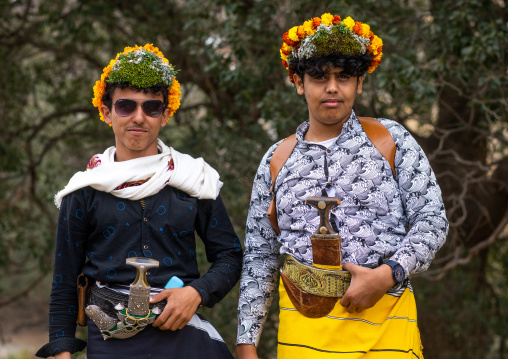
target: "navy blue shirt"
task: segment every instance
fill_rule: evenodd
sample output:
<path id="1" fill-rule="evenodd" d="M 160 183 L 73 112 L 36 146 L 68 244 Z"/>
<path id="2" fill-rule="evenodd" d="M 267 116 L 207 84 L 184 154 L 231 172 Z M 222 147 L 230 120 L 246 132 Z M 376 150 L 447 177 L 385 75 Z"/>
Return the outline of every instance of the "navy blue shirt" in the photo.
<path id="1" fill-rule="evenodd" d="M 194 287 L 201 295 L 203 305 L 211 307 L 223 298 L 237 282 L 241 271 L 242 255 L 241 244 L 233 228 L 220 196 L 215 200 L 199 200 L 167 185 L 160 192 L 141 201 L 124 199 L 87 187 L 70 194 L 63 199 L 59 215 L 55 251 L 54 272 L 50 304 L 49 343 L 40 349 L 37 355 L 43 357 L 51 356 L 62 351 L 76 352 L 85 348 L 86 344 L 75 337 L 77 313 L 77 277 L 82 271 L 88 276 L 103 283 L 128 285 L 135 279 L 136 269 L 125 262 L 127 257 L 147 257 L 159 260 L 159 267 L 148 269 L 147 280 L 150 286 L 162 288 L 172 276 L 177 276 L 187 285 Z M 200 276 L 196 256 L 195 232 L 204 243 L 207 259 L 212 264 L 206 275 Z"/>

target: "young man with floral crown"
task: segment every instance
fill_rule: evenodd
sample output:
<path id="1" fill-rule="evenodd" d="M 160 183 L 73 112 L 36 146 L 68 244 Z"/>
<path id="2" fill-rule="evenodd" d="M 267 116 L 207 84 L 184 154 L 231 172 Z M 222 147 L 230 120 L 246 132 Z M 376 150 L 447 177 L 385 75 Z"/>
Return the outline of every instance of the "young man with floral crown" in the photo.
<path id="1" fill-rule="evenodd" d="M 291 29 L 283 35 L 282 60 L 299 95 L 303 96 L 308 108 L 309 119 L 298 127 L 295 137 L 276 143 L 265 154 L 255 177 L 246 228 L 245 249 L 239 300 L 237 352 L 239 359 L 257 358 L 256 348 L 277 284 L 281 255 L 285 258 L 280 271 L 279 296 L 278 358 L 423 358 L 414 297 L 408 277 L 426 269 L 445 240 L 448 226 L 440 189 L 424 152 L 405 128 L 390 119 L 358 118 L 352 109 L 356 96 L 361 94 L 365 72 L 371 73 L 381 63 L 382 41 L 370 29 L 369 25 L 336 15 L 324 14 Z"/>
<path id="2" fill-rule="evenodd" d="M 91 159 L 85 172 L 76 173 L 64 189 L 56 195 L 55 202 L 60 209 L 55 250 L 55 261 L 49 315 L 49 342 L 35 354 L 40 357 L 70 358 L 72 353 L 83 350 L 87 343 L 75 337 L 76 321 L 88 326 L 87 358 L 233 358 L 227 346 L 212 325 L 196 312 L 201 305 L 211 307 L 223 298 L 239 280 L 242 253 L 240 244 L 219 194 L 222 183 L 217 172 L 204 161 L 178 152 L 158 139 L 159 132 L 180 105 L 180 91 L 175 70 L 158 48 L 149 45 L 128 47 L 111 61 L 95 86 L 93 104 L 99 109 L 101 119 L 112 127 L 116 145 Z M 206 275 L 200 276 L 197 265 L 195 232 L 204 243 L 207 258 L 212 264 Z M 77 289 L 87 282 L 92 283 L 87 298 L 83 289 L 78 300 Z"/>

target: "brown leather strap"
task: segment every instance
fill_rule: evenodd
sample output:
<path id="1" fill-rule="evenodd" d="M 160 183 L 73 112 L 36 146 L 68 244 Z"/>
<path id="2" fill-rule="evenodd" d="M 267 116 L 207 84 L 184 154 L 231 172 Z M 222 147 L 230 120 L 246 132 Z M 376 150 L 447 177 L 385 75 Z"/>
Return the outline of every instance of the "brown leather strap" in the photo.
<path id="1" fill-rule="evenodd" d="M 270 171 L 271 179 L 272 183 L 270 189 L 271 195 L 272 197 L 269 208 L 267 212 L 267 216 L 277 234 L 280 234 L 280 230 L 278 226 L 277 219 L 275 201 L 275 181 L 278 174 L 289 157 L 297 143 L 296 134 L 293 134 L 282 141 L 275 150 L 270 161 Z"/>
<path id="2" fill-rule="evenodd" d="M 389 162 L 394 178 L 396 177 L 394 161 L 396 149 L 395 143 L 391 134 L 385 126 L 378 121 L 373 118 L 365 117 L 358 117 L 359 120 L 365 132 L 370 140 L 373 144 L 378 150 L 385 159 Z"/>
<path id="3" fill-rule="evenodd" d="M 78 303 L 78 310 L 77 323 L 82 327 L 86 327 L 87 323 L 85 311 L 85 308 L 87 304 L 88 296 L 91 286 L 91 279 L 86 276 L 82 273 L 77 277 Z"/>

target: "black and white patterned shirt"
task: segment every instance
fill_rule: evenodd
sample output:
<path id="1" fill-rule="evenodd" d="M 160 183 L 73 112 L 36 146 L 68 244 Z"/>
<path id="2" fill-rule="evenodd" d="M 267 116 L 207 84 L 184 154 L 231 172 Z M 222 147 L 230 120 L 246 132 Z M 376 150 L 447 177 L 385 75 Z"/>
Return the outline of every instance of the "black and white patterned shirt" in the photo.
<path id="1" fill-rule="evenodd" d="M 426 156 L 415 140 L 403 126 L 391 120 L 378 119 L 390 132 L 396 144 L 395 166 L 396 179 L 388 162 L 373 145 L 353 112 L 335 142 L 329 148 L 304 141 L 304 135 L 310 126 L 308 121 L 299 126 L 297 133 L 298 143 L 276 179 L 276 203 L 278 224 L 281 232 L 278 237 L 266 216 L 271 197 L 270 192 L 271 180 L 269 166 L 272 154 L 279 143 L 272 146 L 263 157 L 254 181 L 246 229 L 244 263 L 240 285 L 238 343 L 257 345 L 272 299 L 277 284 L 280 254 L 290 254 L 301 263 L 312 264 L 312 250 L 310 238 L 320 223 L 317 209 L 305 203 L 305 198 L 321 195 L 323 189 L 341 199 L 341 204 L 332 208 L 330 220 L 334 222 L 342 239 L 342 261 L 375 268 L 382 260 L 390 259 L 400 263 L 404 269 L 406 278 L 413 274 L 427 269 L 439 248 L 444 244 L 448 229 L 448 224 L 439 186 Z M 406 280 L 403 285 L 390 291 L 392 295 L 400 295 L 408 284 Z"/>

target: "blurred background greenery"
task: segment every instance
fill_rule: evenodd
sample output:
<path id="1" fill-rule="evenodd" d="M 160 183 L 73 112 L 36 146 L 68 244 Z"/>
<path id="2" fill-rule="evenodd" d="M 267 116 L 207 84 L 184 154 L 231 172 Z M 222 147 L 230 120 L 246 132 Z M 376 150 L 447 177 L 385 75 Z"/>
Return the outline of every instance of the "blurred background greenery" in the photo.
<path id="1" fill-rule="evenodd" d="M 202 156 L 219 171 L 225 186 L 221 192 L 237 232 L 243 239 L 253 177 L 263 153 L 277 140 L 292 134 L 306 118 L 307 110 L 288 80 L 279 58 L 282 34 L 289 28 L 326 11 L 367 23 L 384 42 L 383 64 L 365 80 L 364 91 L 355 104 L 357 115 L 395 119 L 410 129 L 428 155 L 442 189 L 451 226 L 448 241 L 427 272 L 413 279 L 419 312 L 419 321 L 427 359 L 479 358 L 508 359 L 508 243 L 508 101 L 508 53 L 506 0 L 343 0 L 325 1 L 303 0 L 218 0 L 214 1 L 188 0 L 0 0 L 0 295 L 0 309 L 5 313 L 28 300 L 41 305 L 24 305 L 24 310 L 47 311 L 57 211 L 52 197 L 76 171 L 84 169 L 90 157 L 114 143 L 111 129 L 101 121 L 91 102 L 93 85 L 111 59 L 126 46 L 154 43 L 180 71 L 178 78 L 182 84 L 182 106 L 159 137 L 167 144 L 196 157 Z M 218 306 L 204 312 L 234 351 L 236 335 L 237 287 Z M 277 310 L 273 307 L 258 350 L 261 358 L 275 358 Z M 2 319 L 0 332 L 5 339 L 10 327 Z M 18 358 L 31 358 L 33 353 L 24 351 Z M 207 266 L 201 249 L 201 266 L 204 271 Z"/>

